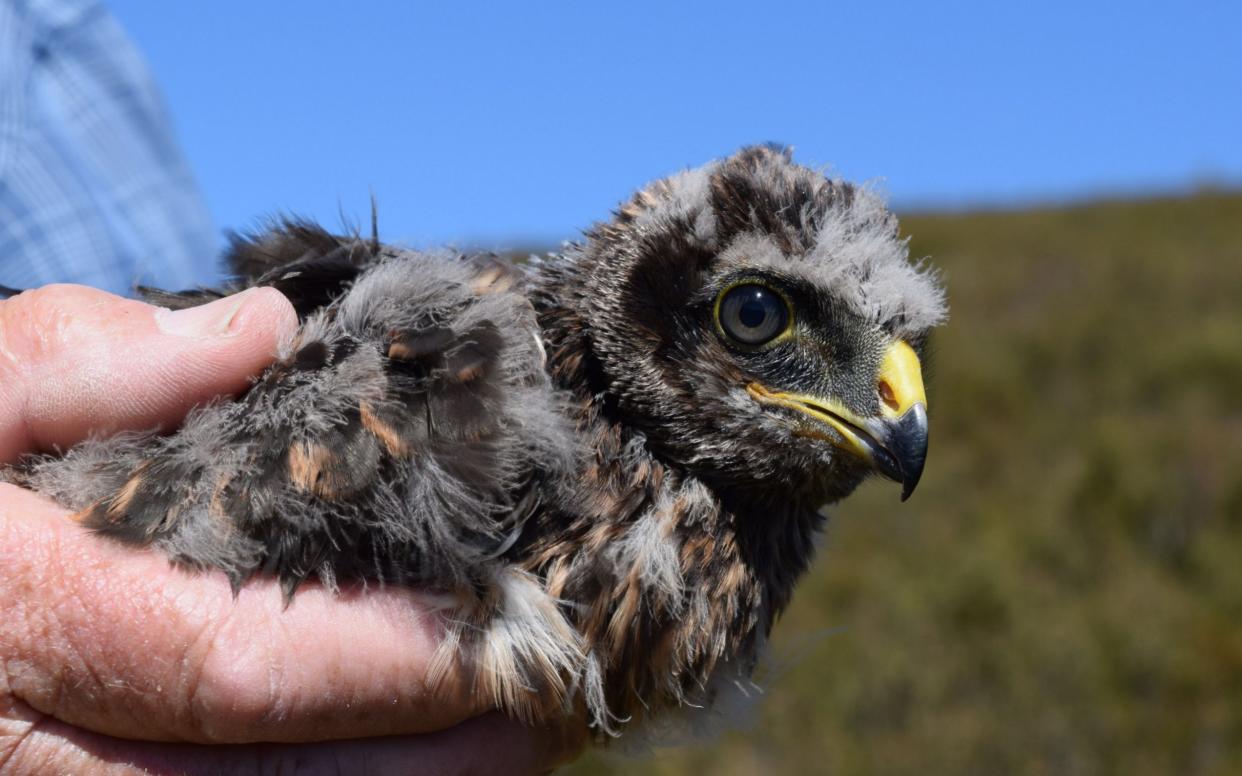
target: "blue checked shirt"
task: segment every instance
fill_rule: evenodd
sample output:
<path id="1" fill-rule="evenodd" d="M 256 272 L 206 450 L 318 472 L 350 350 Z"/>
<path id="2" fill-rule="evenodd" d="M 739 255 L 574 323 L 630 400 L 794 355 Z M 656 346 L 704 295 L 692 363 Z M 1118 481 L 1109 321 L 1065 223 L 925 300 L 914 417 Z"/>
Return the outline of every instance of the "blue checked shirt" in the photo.
<path id="1" fill-rule="evenodd" d="M 52 282 L 76 282 L 126 294 L 138 282 L 176 290 L 218 282 L 216 233 L 186 163 L 174 141 L 164 107 L 143 60 L 112 16 L 95 0 L 0 0 L 0 284 L 25 289 Z"/>

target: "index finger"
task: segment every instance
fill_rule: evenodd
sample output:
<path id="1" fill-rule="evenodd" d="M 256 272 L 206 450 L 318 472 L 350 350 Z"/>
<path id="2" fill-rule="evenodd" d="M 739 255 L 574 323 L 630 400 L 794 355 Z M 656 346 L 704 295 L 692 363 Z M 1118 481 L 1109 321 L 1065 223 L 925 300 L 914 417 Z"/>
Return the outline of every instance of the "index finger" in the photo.
<path id="1" fill-rule="evenodd" d="M 454 684 L 432 687 L 428 671 L 441 636 L 435 598 L 406 588 L 345 588 L 339 595 L 309 584 L 285 610 L 279 586 L 271 580 L 252 579 L 235 599 L 222 573 L 195 574 L 171 568 L 163 557 L 107 541 L 78 529 L 54 504 L 12 486 L 0 484 L 0 654 L 10 692 L 37 711 L 94 731 L 125 738 L 206 743 L 321 740 L 441 730 L 485 710 L 469 691 Z"/>

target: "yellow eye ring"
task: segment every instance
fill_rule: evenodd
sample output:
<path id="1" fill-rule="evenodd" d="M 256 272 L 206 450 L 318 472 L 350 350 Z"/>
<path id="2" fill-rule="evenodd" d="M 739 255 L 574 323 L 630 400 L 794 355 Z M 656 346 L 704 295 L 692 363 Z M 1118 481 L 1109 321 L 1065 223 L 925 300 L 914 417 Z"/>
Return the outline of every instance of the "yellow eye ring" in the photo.
<path id="1" fill-rule="evenodd" d="M 760 280 L 745 278 L 736 281 L 723 288 L 715 300 L 713 315 L 718 334 L 733 344 L 745 348 L 762 348 L 787 338 L 791 335 L 794 321 L 793 308 L 787 296 L 778 289 Z"/>

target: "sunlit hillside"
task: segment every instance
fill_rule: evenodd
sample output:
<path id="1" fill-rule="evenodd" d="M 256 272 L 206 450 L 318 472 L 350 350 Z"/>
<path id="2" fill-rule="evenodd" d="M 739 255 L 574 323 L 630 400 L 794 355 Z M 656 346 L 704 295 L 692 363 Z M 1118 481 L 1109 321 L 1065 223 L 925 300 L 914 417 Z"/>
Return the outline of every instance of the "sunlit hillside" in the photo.
<path id="1" fill-rule="evenodd" d="M 592 756 L 573 768 L 574 773 L 759 774 L 1242 774 L 1242 195 L 1205 193 L 1187 198 L 1094 204 L 1020 212 L 909 216 L 903 219 L 915 255 L 932 257 L 949 286 L 953 320 L 936 338 L 931 380 L 932 446 L 926 477 L 911 502 L 901 505 L 895 487 L 874 482 L 836 510 L 817 563 L 776 632 L 774 670 L 752 726 L 701 747 L 667 751 L 639 760 Z"/>

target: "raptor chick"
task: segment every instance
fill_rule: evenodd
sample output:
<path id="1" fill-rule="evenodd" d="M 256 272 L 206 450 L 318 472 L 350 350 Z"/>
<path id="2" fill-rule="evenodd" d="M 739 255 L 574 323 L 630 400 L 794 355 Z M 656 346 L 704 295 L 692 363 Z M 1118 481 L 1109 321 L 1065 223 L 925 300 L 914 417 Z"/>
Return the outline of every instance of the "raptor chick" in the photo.
<path id="1" fill-rule="evenodd" d="M 874 194 L 794 163 L 786 150 L 765 146 L 653 183 L 562 253 L 519 268 L 490 257 L 412 252 L 289 222 L 235 243 L 228 257 L 237 280 L 224 289 L 147 295 L 170 308 L 194 305 L 257 285 L 275 286 L 293 300 L 302 322 L 297 338 L 243 397 L 202 407 L 172 436 L 141 434 L 87 442 L 62 455 L 31 458 L 6 474 L 75 508 L 83 525 L 122 541 L 154 546 L 187 567 L 221 569 L 238 585 L 258 572 L 278 575 L 290 597 L 305 579 L 363 578 L 417 585 L 445 592 L 443 668 L 470 671 L 476 692 L 527 721 L 583 712 L 600 731 L 615 731 L 679 708 L 711 707 L 723 687 L 750 676 L 772 626 L 810 562 L 823 506 L 843 498 L 873 472 L 897 481 L 907 497 L 922 476 L 928 420 L 920 364 L 929 331 L 946 317 L 943 293 L 933 273 L 910 261 L 894 217 Z"/>

